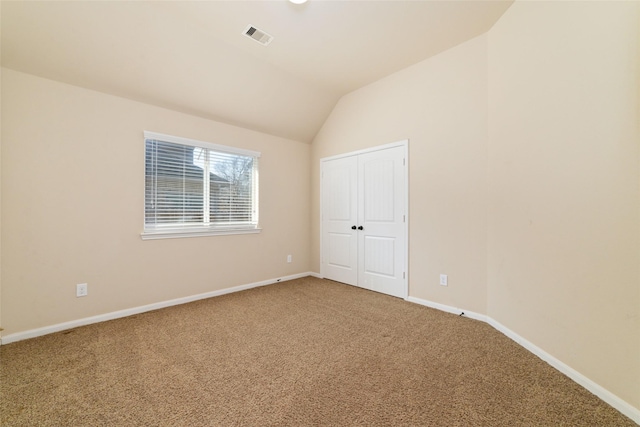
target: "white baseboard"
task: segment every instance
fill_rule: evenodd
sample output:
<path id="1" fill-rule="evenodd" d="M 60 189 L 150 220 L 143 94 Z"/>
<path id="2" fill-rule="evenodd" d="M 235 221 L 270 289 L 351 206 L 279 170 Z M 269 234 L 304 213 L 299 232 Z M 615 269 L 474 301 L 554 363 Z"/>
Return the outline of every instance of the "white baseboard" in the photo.
<path id="1" fill-rule="evenodd" d="M 556 369 L 570 378 L 574 381 L 635 422 L 640 425 L 640 409 L 636 408 L 606 389 L 559 360 L 490 317 L 458 308 L 414 297 L 409 297 L 405 300 L 411 302 L 418 304 L 450 313 L 460 315 L 485 322 L 549 364 Z"/>
<path id="2" fill-rule="evenodd" d="M 438 310 L 458 315 L 485 322 L 487 322 L 487 316 L 481 314 L 466 310 L 442 304 L 414 297 L 409 296 L 404 300 L 432 308 L 438 309 Z"/>
<path id="3" fill-rule="evenodd" d="M 48 326 L 10 334 L 0 338 L 0 345 L 3 345 L 23 340 L 91 324 L 124 317 L 159 309 L 171 306 L 183 304 L 195 301 L 263 286 L 309 276 L 318 277 L 317 273 L 308 272 L 242 285 L 204 293 L 136 307 L 103 314 Z"/>
<path id="4" fill-rule="evenodd" d="M 491 318 L 490 317 L 488 323 L 496 329 L 522 346 L 529 351 L 543 360 L 604 401 L 635 422 L 640 425 L 640 409 L 634 407 L 625 401 L 556 358 Z"/>

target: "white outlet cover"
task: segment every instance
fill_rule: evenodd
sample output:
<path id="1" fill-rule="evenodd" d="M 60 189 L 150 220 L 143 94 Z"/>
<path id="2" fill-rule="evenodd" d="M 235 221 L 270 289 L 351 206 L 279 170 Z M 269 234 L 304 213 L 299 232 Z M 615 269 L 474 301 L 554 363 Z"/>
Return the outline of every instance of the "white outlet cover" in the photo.
<path id="1" fill-rule="evenodd" d="M 85 284 L 77 284 L 76 287 L 76 296 L 79 297 L 87 296 L 88 294 L 88 284 L 84 283 Z"/>
<path id="2" fill-rule="evenodd" d="M 448 286 L 448 276 L 445 274 L 440 274 L 440 285 L 444 286 Z"/>

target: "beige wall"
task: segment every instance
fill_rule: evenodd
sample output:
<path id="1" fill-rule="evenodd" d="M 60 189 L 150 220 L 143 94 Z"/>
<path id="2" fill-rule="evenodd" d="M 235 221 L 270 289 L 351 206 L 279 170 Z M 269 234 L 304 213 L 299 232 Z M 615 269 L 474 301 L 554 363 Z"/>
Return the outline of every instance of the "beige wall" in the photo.
<path id="1" fill-rule="evenodd" d="M 488 314 L 515 332 L 640 409 L 640 222 L 638 100 L 638 20 L 638 2 L 516 2 L 489 33 L 489 215 Z"/>
<path id="2" fill-rule="evenodd" d="M 324 157 L 389 143 L 408 138 L 410 157 L 410 227 L 409 295 L 482 313 L 486 312 L 486 228 L 487 64 L 487 38 L 481 36 L 431 59 L 422 62 L 343 97 L 313 142 L 312 167 L 312 225 L 312 269 L 319 272 L 319 160 Z M 439 273 L 449 274 L 449 287 L 439 286 Z"/>
<path id="3" fill-rule="evenodd" d="M 314 141 L 312 156 L 312 268 L 319 272 L 319 158 L 410 138 L 410 296 L 485 314 L 627 402 L 640 409 L 640 198 L 638 66 L 638 2 L 516 2 L 489 33 L 352 93 L 341 100 Z M 449 273 L 450 287 L 438 287 L 437 273 Z"/>
<path id="4" fill-rule="evenodd" d="M 2 73 L 2 323 L 4 335 L 114 311 L 309 271 L 309 145 L 218 123 L 4 69 Z M 144 178 L 143 130 L 175 135 L 260 151 L 260 216 L 261 234 L 142 241 Z M 84 298 L 75 298 L 75 284 L 84 282 L 89 284 L 89 295 Z M 293 263 L 286 264 L 286 254 L 293 254 Z"/>
<path id="5" fill-rule="evenodd" d="M 2 190 L 1 192 L 2 184 L 2 134 L 1 130 L 2 118 L 2 69 L 0 66 L 0 338 L 3 332 L 2 321 L 2 236 Z M 1 5 L 0 8 L 1 11 Z"/>
<path id="6" fill-rule="evenodd" d="M 640 150 L 638 65 L 640 17 L 638 2 L 516 2 L 489 33 L 343 97 L 310 146 L 6 70 L 2 70 L 2 211 L 1 325 L 12 333 L 84 317 L 311 270 L 319 271 L 319 159 L 329 156 L 410 138 L 410 296 L 486 314 L 632 405 L 640 409 Z M 143 129 L 261 151 L 261 234 L 141 242 L 143 191 Z M 75 298 L 75 283 L 89 282 L 89 297 Z M 438 273 L 449 274 L 449 287 L 438 286 Z M 284 263 L 288 252 L 294 255 L 294 264 Z"/>

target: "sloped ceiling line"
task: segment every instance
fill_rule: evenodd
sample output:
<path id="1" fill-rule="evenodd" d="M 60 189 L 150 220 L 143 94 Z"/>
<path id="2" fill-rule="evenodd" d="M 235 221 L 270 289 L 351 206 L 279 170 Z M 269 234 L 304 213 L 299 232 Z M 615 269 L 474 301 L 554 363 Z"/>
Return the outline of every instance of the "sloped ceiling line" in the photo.
<path id="1" fill-rule="evenodd" d="M 283 1 L 139 2 L 70 2 L 64 1 L 2 2 L 1 26 L 2 31 L 1 66 L 35 75 L 299 141 L 310 143 L 341 96 L 488 31 L 510 5 L 512 1 L 326 1 L 315 0 L 300 6 Z M 250 24 L 268 32 L 275 40 L 267 46 L 259 45 L 241 33 Z"/>

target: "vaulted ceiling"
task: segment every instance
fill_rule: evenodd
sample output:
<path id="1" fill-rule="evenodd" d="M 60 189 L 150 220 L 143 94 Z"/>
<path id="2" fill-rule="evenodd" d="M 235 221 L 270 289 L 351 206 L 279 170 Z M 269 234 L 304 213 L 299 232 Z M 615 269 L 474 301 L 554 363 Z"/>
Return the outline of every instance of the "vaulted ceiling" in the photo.
<path id="1" fill-rule="evenodd" d="M 303 142 L 311 141 L 341 96 L 356 89 L 488 31 L 510 5 L 512 0 L 488 1 L 369 1 L 365 0 L 337 1 L 309 0 L 306 4 L 296 5 L 284 0 L 264 1 L 1 1 L 1 66 L 43 77 Z M 272 35 L 274 40 L 265 47 L 243 34 L 249 24 Z"/>

